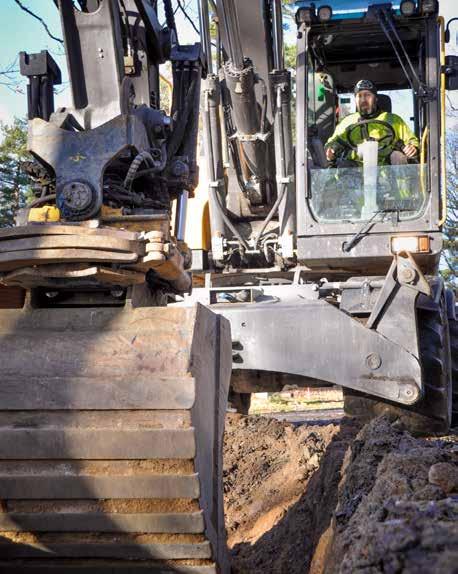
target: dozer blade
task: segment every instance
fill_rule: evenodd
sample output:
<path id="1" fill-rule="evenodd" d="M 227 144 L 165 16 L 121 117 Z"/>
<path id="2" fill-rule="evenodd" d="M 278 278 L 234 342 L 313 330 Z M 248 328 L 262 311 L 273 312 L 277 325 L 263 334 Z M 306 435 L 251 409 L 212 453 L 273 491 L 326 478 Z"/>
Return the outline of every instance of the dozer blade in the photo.
<path id="1" fill-rule="evenodd" d="M 190 573 L 229 573 L 226 551 L 222 493 L 222 437 L 231 366 L 230 323 L 202 306 L 191 308 L 136 308 L 12 309 L 0 310 L 0 572 L 5 573 Z"/>

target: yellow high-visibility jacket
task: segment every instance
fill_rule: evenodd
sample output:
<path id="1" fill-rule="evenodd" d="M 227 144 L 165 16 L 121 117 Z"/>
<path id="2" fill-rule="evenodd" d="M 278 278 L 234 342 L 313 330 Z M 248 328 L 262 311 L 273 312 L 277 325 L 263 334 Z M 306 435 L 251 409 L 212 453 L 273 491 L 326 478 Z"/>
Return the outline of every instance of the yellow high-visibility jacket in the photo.
<path id="1" fill-rule="evenodd" d="M 395 145 L 398 141 L 402 142 L 403 146 L 410 144 L 419 148 L 419 140 L 401 117 L 392 113 L 382 111 L 378 115 L 370 119 L 388 122 L 393 128 L 396 134 Z M 325 148 L 331 148 L 338 153 L 342 148 L 342 144 L 339 140 L 347 142 L 346 131 L 349 126 L 356 124 L 361 117 L 358 111 L 344 118 L 337 126 L 334 133 L 327 142 Z M 379 124 L 369 124 L 367 125 L 369 137 L 379 139 L 389 134 L 388 130 Z M 388 158 L 393 149 L 391 146 L 379 152 L 379 164 L 383 164 L 388 163 Z M 357 145 L 364 141 L 361 131 L 361 129 L 356 129 L 352 136 L 353 143 Z M 348 155 L 348 159 L 363 163 L 355 150 Z"/>

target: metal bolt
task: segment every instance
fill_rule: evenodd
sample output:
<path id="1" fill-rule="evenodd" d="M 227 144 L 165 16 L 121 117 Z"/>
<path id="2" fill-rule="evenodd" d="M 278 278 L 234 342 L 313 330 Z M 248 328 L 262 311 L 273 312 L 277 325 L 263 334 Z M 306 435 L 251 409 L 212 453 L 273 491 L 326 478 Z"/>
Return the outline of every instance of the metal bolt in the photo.
<path id="1" fill-rule="evenodd" d="M 46 294 L 45 294 L 48 299 L 52 299 L 56 298 L 59 294 L 59 292 L 57 291 L 47 291 Z"/>
<path id="2" fill-rule="evenodd" d="M 172 170 L 171 170 L 174 177 L 182 177 L 186 176 L 189 172 L 189 168 L 188 167 L 183 161 L 177 160 L 173 163 L 172 168 Z"/>
<path id="3" fill-rule="evenodd" d="M 416 401 L 419 396 L 419 390 L 417 386 L 413 384 L 405 384 L 401 386 L 400 390 L 400 394 L 410 403 L 412 403 Z"/>
<path id="4" fill-rule="evenodd" d="M 65 206 L 73 210 L 82 211 L 88 208 L 92 201 L 93 196 L 91 187 L 87 183 L 76 181 L 72 181 L 64 185 L 62 189 L 61 195 L 65 203 Z"/>
<path id="5" fill-rule="evenodd" d="M 121 288 L 111 289 L 110 294 L 115 298 L 119 298 L 123 297 L 124 293 L 124 290 Z"/>
<path id="6" fill-rule="evenodd" d="M 376 370 L 381 367 L 382 361 L 382 360 L 379 354 L 375 353 L 370 353 L 366 358 L 366 363 L 368 367 L 372 370 Z"/>
<path id="7" fill-rule="evenodd" d="M 416 273 L 414 269 L 409 267 L 405 267 L 400 270 L 399 274 L 400 276 L 400 280 L 406 283 L 410 283 L 414 281 L 416 277 Z"/>

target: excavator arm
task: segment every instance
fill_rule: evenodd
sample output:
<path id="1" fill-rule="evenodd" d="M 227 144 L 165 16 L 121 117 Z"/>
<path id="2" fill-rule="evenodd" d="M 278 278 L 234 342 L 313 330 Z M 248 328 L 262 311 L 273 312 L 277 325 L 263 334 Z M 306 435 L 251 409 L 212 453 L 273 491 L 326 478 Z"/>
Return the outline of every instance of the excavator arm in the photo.
<path id="1" fill-rule="evenodd" d="M 204 94 L 203 119 L 207 128 L 205 141 L 208 172 L 210 176 L 209 195 L 212 236 L 212 257 L 219 263 L 239 265 L 252 268 L 272 265 L 275 261 L 267 253 L 274 251 L 282 266 L 290 266 L 294 256 L 295 203 L 292 135 L 291 128 L 291 77 L 284 64 L 281 0 L 267 1 L 216 0 L 215 12 L 218 30 L 217 61 L 220 68 L 216 74 L 209 73 L 203 88 Z M 229 148 L 230 166 L 226 166 L 229 175 L 226 189 L 220 176 L 224 153 L 220 141 Z M 203 1 L 201 5 L 201 25 L 203 30 L 209 30 L 207 3 Z M 223 111 L 225 138 L 217 131 L 221 122 L 217 116 L 220 104 Z M 210 67 L 212 59 L 211 46 L 208 42 L 203 44 Z M 239 254 L 233 259 L 231 253 Z"/>
<path id="2" fill-rule="evenodd" d="M 1 572 L 40 573 L 228 573 L 222 499 L 222 439 L 231 365 L 230 323 L 199 304 L 191 309 L 168 308 L 166 303 L 190 289 L 189 252 L 184 242 L 186 204 L 197 183 L 196 153 L 200 88 L 204 65 L 200 44 L 180 45 L 170 0 L 163 0 L 166 26 L 159 25 L 157 2 L 146 0 L 90 0 L 78 2 L 58 0 L 74 104 L 54 110 L 53 87 L 61 81 L 60 71 L 49 53 L 21 54 L 21 70 L 29 79 L 29 124 L 28 147 L 35 160 L 26 166 L 34 182 L 35 199 L 19 216 L 18 226 L 0 230 L 0 285 L 21 289 L 22 297 L 1 298 L 0 325 L 0 489 L 3 498 L 0 516 L 0 568 Z M 162 110 L 159 85 L 159 64 L 169 61 L 174 79 L 170 114 Z"/>
<path id="3" fill-rule="evenodd" d="M 20 216 L 22 224 L 51 221 L 73 226 L 73 249 L 84 249 L 78 253 L 69 251 L 49 252 L 23 253 L 15 264 L 10 257 L 2 268 L 4 284 L 39 288 L 51 286 L 58 278 L 50 264 L 69 264 L 69 272 L 85 263 L 103 273 L 116 264 L 111 284 L 130 287 L 141 282 L 141 275 L 146 275 L 150 290 L 174 293 L 189 290 L 190 279 L 184 268 L 189 266 L 189 253 L 184 243 L 186 204 L 198 182 L 196 155 L 200 85 L 204 67 L 200 44 L 180 45 L 170 0 L 164 2 L 166 26 L 159 25 L 156 3 L 143 0 L 81 2 L 81 10 L 65 0 L 57 2 L 61 18 L 73 103 L 70 107 L 54 110 L 53 87 L 61 81 L 60 70 L 48 52 L 33 54 L 21 53 L 21 72 L 28 77 L 29 128 L 28 147 L 35 160 L 26 167 L 33 180 L 36 198 Z M 87 225 L 100 229 L 107 224 L 121 239 L 119 228 L 136 233 L 134 249 L 124 253 L 124 258 L 105 245 L 97 257 L 83 250 L 88 248 Z M 160 99 L 159 64 L 170 61 L 173 78 L 173 90 L 170 115 L 163 111 Z M 28 228 L 25 241 L 21 225 L 9 239 L 14 240 L 15 251 L 27 252 L 39 241 L 31 242 L 30 236 L 38 237 Z M 107 286 L 79 267 L 80 289 L 99 283 Z M 172 204 L 176 204 L 174 234 L 170 235 Z M 70 244 L 61 238 L 61 249 L 70 248 Z M 75 222 L 82 222 L 76 235 Z"/>

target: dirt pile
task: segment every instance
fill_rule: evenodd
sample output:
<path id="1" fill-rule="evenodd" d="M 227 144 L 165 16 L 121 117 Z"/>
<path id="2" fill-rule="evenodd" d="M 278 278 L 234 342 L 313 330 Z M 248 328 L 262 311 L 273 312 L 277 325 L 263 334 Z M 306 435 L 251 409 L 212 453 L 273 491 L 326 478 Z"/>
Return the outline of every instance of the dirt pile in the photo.
<path id="1" fill-rule="evenodd" d="M 258 416 L 229 415 L 226 421 L 226 435 L 224 456 L 225 507 L 229 546 L 231 551 L 234 574 L 280 573 L 297 574 L 307 572 L 313 555 L 313 551 L 321 535 L 329 526 L 337 500 L 337 488 L 344 455 L 359 429 L 354 423 L 347 422 L 343 425 L 303 426 L 296 427 L 292 424 Z"/>
<path id="2" fill-rule="evenodd" d="M 458 446 L 453 435 L 446 440 L 416 440 L 383 417 L 367 425 L 358 436 L 346 456 L 344 476 L 339 489 L 339 501 L 332 524 L 332 535 L 323 540 L 314 564 L 314 574 L 392 573 L 415 574 L 458 574 Z"/>
<path id="3" fill-rule="evenodd" d="M 296 426 L 263 417 L 231 415 L 227 421 L 224 468 L 226 519 L 234 574 L 344 574 L 413 573 L 458 574 L 458 495 L 457 491 L 458 445 L 451 436 L 442 440 L 417 440 L 384 418 L 377 419 L 360 430 L 354 422 L 345 419 L 339 424 Z"/>

